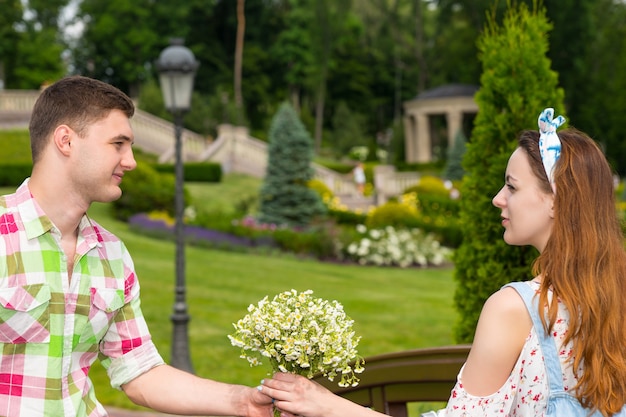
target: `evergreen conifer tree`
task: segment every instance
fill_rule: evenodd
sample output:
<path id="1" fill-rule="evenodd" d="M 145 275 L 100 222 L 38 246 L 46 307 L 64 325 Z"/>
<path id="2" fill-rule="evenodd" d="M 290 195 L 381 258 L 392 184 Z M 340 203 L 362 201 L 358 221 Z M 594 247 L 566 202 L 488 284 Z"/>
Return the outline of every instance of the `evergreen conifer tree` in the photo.
<path id="1" fill-rule="evenodd" d="M 313 141 L 291 105 L 285 102 L 280 106 L 271 123 L 269 134 L 268 162 L 266 174 L 260 193 L 259 222 L 266 223 L 293 226 L 306 226 L 317 216 L 325 213 L 326 209 L 319 196 L 316 192 L 308 187 L 308 183 L 313 177 L 314 172 L 311 166 L 313 155 Z"/>
<path id="2" fill-rule="evenodd" d="M 448 150 L 448 154 L 446 164 L 444 171 L 444 178 L 451 180 L 461 180 L 463 177 L 465 172 L 462 165 L 462 160 L 466 150 L 466 139 L 462 130 L 459 130 L 455 136 L 454 146 Z"/>
<path id="3" fill-rule="evenodd" d="M 511 247 L 504 242 L 499 210 L 492 205 L 492 198 L 503 185 L 507 160 L 517 145 L 517 135 L 524 129 L 537 129 L 537 117 L 545 107 L 554 107 L 556 114 L 564 114 L 564 93 L 557 85 L 557 74 L 550 67 L 550 62 L 546 55 L 548 48 L 547 34 L 551 28 L 543 8 L 529 10 L 525 4 L 509 7 L 501 25 L 496 24 L 494 16 L 490 18 L 478 43 L 482 65 L 481 86 L 476 96 L 479 111 L 463 163 L 466 173 L 462 184 L 461 219 L 464 240 L 455 255 L 455 278 L 457 282 L 455 304 L 460 316 L 454 335 L 458 343 L 471 342 L 479 315 L 485 300 L 507 282 L 526 280 L 532 278 L 530 266 L 537 253 L 532 247 Z"/>

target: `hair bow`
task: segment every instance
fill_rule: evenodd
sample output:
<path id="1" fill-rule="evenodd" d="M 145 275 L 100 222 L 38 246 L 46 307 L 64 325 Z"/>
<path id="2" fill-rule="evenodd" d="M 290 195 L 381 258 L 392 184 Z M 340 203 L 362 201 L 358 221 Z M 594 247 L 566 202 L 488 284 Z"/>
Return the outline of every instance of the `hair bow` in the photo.
<path id="1" fill-rule="evenodd" d="M 557 128 L 565 122 L 565 118 L 559 115 L 556 119 L 553 119 L 554 112 L 554 108 L 545 108 L 539 116 L 538 123 L 540 135 L 539 144 L 539 148 L 542 161 L 546 174 L 554 192 L 556 191 L 553 176 L 553 168 L 560 156 L 561 150 L 561 142 L 556 132 Z"/>

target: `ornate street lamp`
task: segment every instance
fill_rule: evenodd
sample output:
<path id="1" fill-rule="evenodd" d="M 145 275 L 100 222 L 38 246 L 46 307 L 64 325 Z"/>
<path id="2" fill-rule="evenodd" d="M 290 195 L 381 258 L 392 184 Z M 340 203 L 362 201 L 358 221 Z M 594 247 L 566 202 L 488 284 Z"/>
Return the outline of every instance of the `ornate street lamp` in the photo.
<path id="1" fill-rule="evenodd" d="M 162 51 L 156 63 L 156 67 L 160 76 L 160 84 L 166 108 L 174 116 L 175 132 L 175 211 L 176 273 L 175 300 L 172 317 L 173 327 L 171 365 L 179 369 L 193 373 L 189 352 L 188 333 L 187 327 L 190 317 L 187 312 L 185 280 L 185 251 L 183 218 L 184 212 L 184 174 L 182 156 L 182 143 L 183 115 L 191 108 L 191 99 L 195 74 L 199 64 L 190 50 L 184 46 L 182 39 L 172 39 L 169 46 Z"/>

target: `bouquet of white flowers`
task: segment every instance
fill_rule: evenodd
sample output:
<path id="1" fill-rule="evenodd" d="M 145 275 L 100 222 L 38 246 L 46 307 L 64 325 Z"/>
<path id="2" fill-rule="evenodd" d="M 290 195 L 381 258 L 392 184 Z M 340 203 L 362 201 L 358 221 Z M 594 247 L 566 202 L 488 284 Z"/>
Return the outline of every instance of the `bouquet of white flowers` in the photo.
<path id="1" fill-rule="evenodd" d="M 251 366 L 261 365 L 262 358 L 268 358 L 274 372 L 280 371 L 298 374 L 311 378 L 317 373 L 321 373 L 332 382 L 337 375 L 341 375 L 339 387 L 356 386 L 360 379 L 354 374 L 363 372 L 363 358 L 358 355 L 356 347 L 360 340 L 352 329 L 353 321 L 345 313 L 340 303 L 312 297 L 313 291 L 309 290 L 299 293 L 295 289 L 279 294 L 269 301 L 267 295 L 256 305 L 249 305 L 247 316 L 233 324 L 236 330 L 234 334 L 228 336 L 233 346 L 241 348 L 241 358 L 247 359 Z"/>

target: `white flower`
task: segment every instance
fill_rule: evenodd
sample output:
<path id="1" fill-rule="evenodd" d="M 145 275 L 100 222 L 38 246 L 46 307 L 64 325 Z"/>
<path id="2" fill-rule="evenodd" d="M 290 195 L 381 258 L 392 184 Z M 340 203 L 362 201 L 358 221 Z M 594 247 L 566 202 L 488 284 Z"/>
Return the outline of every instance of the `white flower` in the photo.
<path id="1" fill-rule="evenodd" d="M 247 359 L 251 366 L 259 365 L 262 358 L 269 358 L 274 371 L 290 372 L 311 377 L 320 372 L 332 381 L 338 372 L 342 374 L 340 384 L 355 386 L 359 380 L 354 374 L 362 372 L 363 360 L 357 353 L 356 346 L 360 340 L 352 329 L 353 321 L 345 313 L 341 304 L 336 301 L 331 302 L 313 297 L 310 289 L 299 294 L 295 289 L 275 296 L 271 302 L 266 296 L 256 306 L 252 305 L 247 309 L 249 313 L 242 319 L 234 323 L 235 333 L 228 336 L 232 345 L 242 349 L 241 357 Z"/>
<path id="2" fill-rule="evenodd" d="M 382 229 L 375 229 L 369 230 L 363 225 L 357 225 L 357 231 L 363 236 L 357 241 L 351 242 L 342 250 L 345 256 L 363 265 L 371 264 L 378 265 L 394 265 L 402 267 L 407 267 L 415 265 L 421 266 L 434 265 L 439 265 L 449 258 L 452 252 L 449 248 L 442 247 L 432 234 L 425 233 L 419 229 L 396 229 L 392 226 L 388 226 Z"/>

